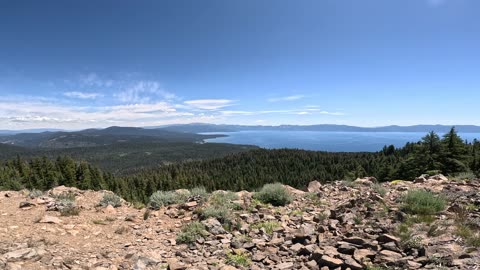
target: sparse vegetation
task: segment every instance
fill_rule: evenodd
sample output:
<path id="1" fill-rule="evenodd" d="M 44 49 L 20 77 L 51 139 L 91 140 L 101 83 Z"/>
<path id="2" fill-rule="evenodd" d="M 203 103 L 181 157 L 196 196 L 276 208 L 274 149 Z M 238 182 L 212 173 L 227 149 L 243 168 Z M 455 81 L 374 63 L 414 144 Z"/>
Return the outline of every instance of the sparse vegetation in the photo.
<path id="1" fill-rule="evenodd" d="M 223 206 L 229 205 L 233 203 L 231 202 L 238 200 L 238 196 L 236 193 L 229 191 L 225 192 L 221 191 L 217 191 L 212 194 L 210 198 L 210 202 L 212 205 Z"/>
<path id="2" fill-rule="evenodd" d="M 248 255 L 248 254 L 240 252 L 236 254 L 231 253 L 227 253 L 226 256 L 226 263 L 231 265 L 239 267 L 239 266 L 244 267 L 248 267 L 251 263 L 251 261 Z"/>
<path id="3" fill-rule="evenodd" d="M 477 178 L 475 174 L 472 172 L 462 172 L 454 175 L 453 180 L 458 181 L 470 181 Z"/>
<path id="4" fill-rule="evenodd" d="M 202 220 L 207 219 L 211 217 L 215 218 L 221 223 L 225 225 L 230 224 L 231 224 L 232 220 L 231 219 L 230 209 L 224 206 L 209 206 L 200 210 L 200 216 Z"/>
<path id="5" fill-rule="evenodd" d="M 260 191 L 255 193 L 254 198 L 264 203 L 270 204 L 274 206 L 284 206 L 292 202 L 293 198 L 289 191 L 280 183 L 273 184 L 268 184 L 264 185 Z"/>
<path id="6" fill-rule="evenodd" d="M 463 238 L 465 242 L 469 245 L 476 247 L 480 247 L 480 231 L 476 230 L 473 229 L 472 226 L 467 225 L 463 224 L 458 224 L 455 234 Z"/>
<path id="7" fill-rule="evenodd" d="M 209 194 L 203 186 L 198 186 L 200 187 L 195 187 L 189 190 L 190 193 L 189 196 L 190 197 L 196 198 L 201 200 L 199 201 L 205 201 L 208 199 L 209 195 Z"/>
<path id="8" fill-rule="evenodd" d="M 166 191 L 157 191 L 150 196 L 150 206 L 154 209 L 158 209 L 161 207 L 170 205 L 175 204 L 184 203 L 187 199 L 189 195 L 190 194 L 186 192 Z"/>
<path id="9" fill-rule="evenodd" d="M 408 191 L 406 195 L 402 198 L 403 204 L 403 210 L 408 213 L 418 215 L 434 215 L 441 211 L 445 209 L 446 203 L 446 199 L 440 195 L 436 195 L 432 192 L 420 189 Z"/>
<path id="10" fill-rule="evenodd" d="M 62 208 L 61 207 L 59 211 L 61 215 L 62 216 L 78 216 L 80 212 L 80 208 L 77 207 L 74 202 L 69 201 L 65 201 L 65 203 Z"/>
<path id="11" fill-rule="evenodd" d="M 253 229 L 261 229 L 263 228 L 267 234 L 272 234 L 276 229 L 281 227 L 281 225 L 279 222 L 275 221 L 266 221 L 260 223 L 254 224 L 250 227 Z"/>
<path id="12" fill-rule="evenodd" d="M 206 232 L 205 226 L 201 223 L 197 221 L 194 221 L 183 226 L 180 233 L 178 234 L 176 238 L 176 242 L 180 244 L 183 243 L 190 244 L 195 242 L 198 238 L 203 236 Z"/>
<path id="13" fill-rule="evenodd" d="M 40 190 L 36 189 L 33 189 L 29 191 L 28 196 L 29 197 L 33 199 L 33 198 L 37 198 L 43 196 L 44 194 L 44 192 Z"/>
<path id="14" fill-rule="evenodd" d="M 103 207 L 108 207 L 106 206 L 110 205 L 116 208 L 116 207 L 120 207 L 122 204 L 122 198 L 117 195 L 113 193 L 105 193 L 101 201 L 100 200 L 99 205 Z"/>
<path id="15" fill-rule="evenodd" d="M 387 191 L 385 187 L 384 187 L 380 184 L 379 183 L 375 183 L 372 188 L 374 188 L 372 189 L 380 195 L 380 196 L 384 197 L 386 195 Z"/>

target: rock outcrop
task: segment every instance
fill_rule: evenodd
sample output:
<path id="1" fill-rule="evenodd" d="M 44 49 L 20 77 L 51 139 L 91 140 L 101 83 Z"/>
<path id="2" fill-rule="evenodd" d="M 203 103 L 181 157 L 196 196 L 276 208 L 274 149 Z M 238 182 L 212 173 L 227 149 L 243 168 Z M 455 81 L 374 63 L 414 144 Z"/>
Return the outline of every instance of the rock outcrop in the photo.
<path id="1" fill-rule="evenodd" d="M 245 191 L 238 193 L 240 200 L 231 203 L 238 205 L 229 212 L 231 219 L 228 223 L 213 217 L 206 218 L 200 222 L 206 231 L 189 244 L 177 243 L 177 236 L 184 225 L 200 219 L 199 208 L 208 206 L 209 202 L 200 204 L 195 200 L 154 210 L 137 209 L 124 204 L 120 207 L 98 207 L 98 203 L 106 192 L 84 191 L 62 187 L 51 191 L 48 196 L 37 198 L 28 198 L 21 192 L 0 192 L 0 269 L 213 269 L 345 269 L 359 270 L 374 266 L 380 269 L 477 269 L 480 264 L 480 206 L 479 181 L 463 182 L 450 181 L 443 176 L 432 176 L 424 175 L 413 181 L 395 181 L 381 184 L 374 178 L 362 178 L 349 183 L 340 181 L 324 184 L 315 181 L 308 185 L 308 193 L 287 187 L 296 199 L 287 206 L 278 207 L 262 204 L 252 199 L 252 194 Z M 445 197 L 448 203 L 444 210 L 429 216 L 414 215 L 403 210 L 401 199 L 406 192 L 416 189 L 429 190 Z M 51 205 L 58 205 L 59 198 L 66 192 L 75 194 L 75 205 L 81 211 L 76 215 L 67 215 Z"/>

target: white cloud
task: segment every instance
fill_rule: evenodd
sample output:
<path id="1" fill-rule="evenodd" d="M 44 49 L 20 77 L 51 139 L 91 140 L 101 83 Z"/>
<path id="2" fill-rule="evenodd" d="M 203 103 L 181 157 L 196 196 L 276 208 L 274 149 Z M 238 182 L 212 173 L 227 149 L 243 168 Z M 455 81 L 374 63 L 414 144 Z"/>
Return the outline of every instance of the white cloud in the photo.
<path id="1" fill-rule="evenodd" d="M 144 103 L 159 99 L 172 100 L 176 98 L 175 95 L 161 88 L 160 84 L 155 81 L 140 81 L 131 85 L 119 93 L 114 95 L 122 102 L 131 103 Z"/>
<path id="2" fill-rule="evenodd" d="M 216 110 L 233 105 L 234 100 L 224 99 L 201 99 L 197 100 L 188 100 L 183 103 L 195 109 L 208 110 Z"/>
<path id="3" fill-rule="evenodd" d="M 323 111 L 318 112 L 321 114 L 330 115 L 337 116 L 341 116 L 345 115 L 345 113 L 339 112 L 335 112 Z"/>
<path id="4" fill-rule="evenodd" d="M 99 97 L 103 97 L 103 95 L 99 93 L 89 92 L 84 92 L 74 91 L 70 91 L 72 92 L 67 92 L 63 93 L 63 95 L 71 98 L 88 99 L 95 99 Z"/>
<path id="5" fill-rule="evenodd" d="M 102 79 L 95 73 L 88 73 L 90 74 L 82 75 L 80 77 L 80 83 L 84 86 L 88 86 L 88 87 L 92 86 L 99 87 L 109 87 L 113 86 L 114 82 L 113 80 L 106 79 Z"/>
<path id="6" fill-rule="evenodd" d="M 293 101 L 298 100 L 304 98 L 304 95 L 291 95 L 289 96 L 279 97 L 271 98 L 267 99 L 268 102 L 272 102 L 289 101 Z"/>

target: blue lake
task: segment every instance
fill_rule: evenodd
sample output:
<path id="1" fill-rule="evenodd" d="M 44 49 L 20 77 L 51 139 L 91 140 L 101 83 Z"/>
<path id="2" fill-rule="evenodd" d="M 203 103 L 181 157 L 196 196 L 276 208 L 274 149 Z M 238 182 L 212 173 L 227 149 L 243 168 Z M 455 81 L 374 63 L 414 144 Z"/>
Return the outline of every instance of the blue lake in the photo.
<path id="1" fill-rule="evenodd" d="M 207 142 L 220 143 L 245 144 L 256 145 L 263 148 L 294 148 L 310 150 L 316 150 L 338 152 L 360 152 L 365 151 L 372 152 L 381 150 L 384 145 L 394 145 L 398 147 L 404 146 L 408 142 L 416 142 L 426 135 L 426 133 L 398 132 L 334 132 L 312 131 L 248 131 L 201 133 L 204 134 L 223 134 L 228 136 L 204 140 Z M 459 134 L 464 140 L 473 141 L 474 138 L 480 139 L 480 133 L 461 133 Z"/>

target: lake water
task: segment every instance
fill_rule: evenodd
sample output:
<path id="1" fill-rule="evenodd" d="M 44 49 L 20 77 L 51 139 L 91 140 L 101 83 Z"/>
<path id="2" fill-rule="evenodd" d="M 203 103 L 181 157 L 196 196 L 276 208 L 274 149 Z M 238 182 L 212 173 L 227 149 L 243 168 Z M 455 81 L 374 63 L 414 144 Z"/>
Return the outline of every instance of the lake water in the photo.
<path id="1" fill-rule="evenodd" d="M 204 134 L 223 134 L 228 136 L 204 140 L 207 142 L 221 143 L 244 144 L 256 145 L 263 148 L 295 148 L 309 150 L 316 150 L 338 152 L 360 152 L 365 151 L 372 152 L 381 150 L 384 145 L 389 145 L 393 144 L 397 147 L 402 147 L 408 142 L 416 142 L 426 135 L 426 133 L 398 132 L 337 132 L 303 131 L 251 131 L 203 133 Z M 480 139 L 480 133 L 460 133 L 459 135 L 465 140 L 471 141 L 475 138 Z"/>

